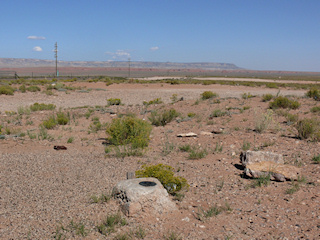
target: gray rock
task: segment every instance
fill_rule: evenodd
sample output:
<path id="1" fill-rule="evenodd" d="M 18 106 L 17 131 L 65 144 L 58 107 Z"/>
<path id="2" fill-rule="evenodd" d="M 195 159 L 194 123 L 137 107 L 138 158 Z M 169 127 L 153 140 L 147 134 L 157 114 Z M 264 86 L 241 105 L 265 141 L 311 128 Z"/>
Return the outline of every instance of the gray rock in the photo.
<path id="1" fill-rule="evenodd" d="M 133 216 L 138 214 L 142 212 L 146 212 L 149 214 L 159 214 L 172 211 L 178 209 L 175 203 L 171 201 L 167 192 L 157 178 L 136 178 L 136 179 L 132 179 L 121 181 L 115 186 L 112 193 L 113 197 L 119 201 L 122 210 L 125 215 L 129 216 Z"/>
<path id="2" fill-rule="evenodd" d="M 240 160 L 243 166 L 245 167 L 249 164 L 261 162 L 268 161 L 280 164 L 284 164 L 283 156 L 280 154 L 270 152 L 258 151 L 249 151 L 251 150 L 245 152 L 241 152 L 240 156 Z"/>

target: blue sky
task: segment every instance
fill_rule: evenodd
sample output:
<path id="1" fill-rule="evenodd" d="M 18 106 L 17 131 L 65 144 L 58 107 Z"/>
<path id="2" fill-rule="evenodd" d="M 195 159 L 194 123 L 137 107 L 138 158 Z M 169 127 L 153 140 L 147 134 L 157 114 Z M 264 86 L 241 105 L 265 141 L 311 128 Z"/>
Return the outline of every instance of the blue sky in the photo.
<path id="1" fill-rule="evenodd" d="M 0 57 L 7 58 L 21 58 L 54 59 L 54 43 L 58 43 L 58 59 L 66 61 L 99 61 L 118 60 L 145 61 L 174 62 L 218 62 L 233 63 L 242 68 L 260 70 L 320 71 L 320 0 L 116 0 L 112 1 L 106 0 L 1 0 L 0 29 Z"/>

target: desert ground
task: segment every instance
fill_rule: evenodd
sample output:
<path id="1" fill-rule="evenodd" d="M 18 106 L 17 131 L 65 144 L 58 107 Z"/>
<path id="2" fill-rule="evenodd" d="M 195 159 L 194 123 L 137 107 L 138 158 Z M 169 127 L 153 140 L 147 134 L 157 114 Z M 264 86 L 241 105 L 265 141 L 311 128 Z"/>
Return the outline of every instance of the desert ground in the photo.
<path id="1" fill-rule="evenodd" d="M 288 121 L 284 114 L 297 115 L 299 119 L 310 118 L 319 118 L 319 112 L 310 112 L 311 108 L 320 104 L 313 99 L 305 97 L 307 90 L 295 89 L 216 85 L 174 85 L 157 83 L 135 84 L 126 83 L 107 85 L 103 82 L 71 82 L 65 84 L 76 89 L 64 91 L 52 90 L 52 94 L 45 94 L 44 85 L 39 92 L 16 92 L 12 95 L 0 95 L 0 124 L 2 128 L 0 143 L 0 239 L 320 239 L 320 164 L 315 164 L 312 159 L 320 153 L 320 142 L 298 138 L 294 122 Z M 104 235 L 96 227 L 109 216 L 119 212 L 119 203 L 112 198 L 108 201 L 94 201 L 94 196 L 110 195 L 114 186 L 120 181 L 126 179 L 126 174 L 140 169 L 144 164 L 153 165 L 161 163 L 172 166 L 177 176 L 184 177 L 190 186 L 181 199 L 177 200 L 170 196 L 177 206 L 177 210 L 163 214 L 150 214 L 144 212 L 132 217 L 122 216 L 127 223 L 115 227 L 114 231 Z M 113 152 L 106 151 L 106 124 L 123 115 L 132 115 L 149 122 L 151 112 L 174 108 L 180 115 L 164 126 L 153 126 L 148 147 L 141 156 L 119 156 Z M 248 149 L 273 152 L 283 155 L 286 163 L 298 167 L 302 171 L 303 181 L 270 182 L 260 187 L 253 184 L 257 181 L 244 176 L 239 159 L 240 153 Z M 269 112 L 269 102 L 261 100 L 264 94 L 281 95 L 297 101 L 302 105 L 297 109 L 284 109 L 272 110 L 269 125 L 262 133 L 256 131 L 257 125 Z M 44 131 L 39 127 L 46 119 L 59 111 L 69 115 L 69 122 Z M 188 153 L 180 150 L 185 144 L 207 152 L 201 159 L 189 159 Z M 55 110 L 27 111 L 28 107 L 34 103 L 55 104 Z M 207 90 L 218 94 L 215 98 L 202 100 L 200 95 Z M 120 98 L 122 105 L 107 105 L 110 98 Z M 194 132 L 198 137 L 176 137 L 179 133 Z M 205 214 L 214 207 L 222 211 L 210 217 Z M 215 110 L 226 112 L 223 116 L 212 116 Z M 159 98 L 163 103 L 142 104 Z M 101 122 L 101 128 L 95 128 L 94 120 Z M 58 145 L 68 149 L 59 151 L 53 148 Z"/>

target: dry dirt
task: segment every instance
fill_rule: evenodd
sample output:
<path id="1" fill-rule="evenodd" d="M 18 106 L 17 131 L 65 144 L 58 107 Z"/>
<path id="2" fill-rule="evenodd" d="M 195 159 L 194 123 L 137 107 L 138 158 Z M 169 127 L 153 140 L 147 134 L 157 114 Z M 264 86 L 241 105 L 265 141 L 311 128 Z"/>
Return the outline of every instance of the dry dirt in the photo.
<path id="1" fill-rule="evenodd" d="M 90 91 L 73 91 L 63 92 L 55 91 L 52 97 L 41 92 L 35 93 L 17 93 L 13 96 L 0 95 L 0 122 L 3 132 L 9 131 L 5 139 L 0 140 L 0 239 L 120 239 L 121 234 L 131 235 L 133 239 L 138 239 L 135 234 L 139 228 L 145 231 L 145 239 L 320 239 L 320 202 L 319 183 L 320 165 L 312 163 L 312 157 L 319 154 L 320 143 L 297 139 L 296 129 L 287 123 L 284 117 L 274 113 L 274 123 L 268 130 L 260 134 L 254 131 L 256 122 L 268 110 L 268 102 L 262 102 L 261 95 L 267 93 L 277 94 L 279 90 L 274 89 L 211 85 L 117 84 L 107 86 L 103 83 L 72 83 L 73 86 L 91 88 Z M 186 178 L 190 186 L 189 190 L 181 201 L 176 201 L 179 210 L 168 214 L 158 215 L 149 215 L 143 212 L 139 217 L 127 218 L 128 225 L 116 227 L 115 232 L 105 236 L 99 233 L 96 227 L 109 215 L 117 212 L 119 208 L 114 200 L 104 203 L 92 203 L 91 197 L 110 193 L 117 182 L 126 178 L 126 173 L 138 170 L 144 164 L 160 164 L 168 164 L 175 168 L 177 175 Z M 94 117 L 99 118 L 101 123 L 108 123 L 121 114 L 133 113 L 147 121 L 151 110 L 158 110 L 164 108 L 175 108 L 182 116 L 163 127 L 153 127 L 149 148 L 142 157 L 132 157 L 118 158 L 112 155 L 106 155 L 102 139 L 107 137 L 104 129 L 94 132 L 91 127 Z M 300 167 L 306 181 L 298 184 L 299 188 L 294 193 L 287 193 L 287 189 L 292 189 L 295 183 L 289 182 L 271 182 L 269 185 L 255 188 L 251 187 L 255 180 L 242 177 L 243 170 L 239 163 L 239 155 L 245 143 L 250 144 L 250 150 L 258 149 L 282 154 L 286 162 Z M 16 114 L 9 111 L 18 111 L 18 107 L 28 106 L 36 102 L 41 103 L 53 103 L 64 112 L 70 114 L 71 123 L 47 131 L 47 139 L 43 140 L 40 134 L 39 126 L 53 111 L 46 111 Z M 316 105 L 316 101 L 302 97 L 306 91 L 280 89 L 280 95 L 291 95 L 301 103 L 301 108 L 289 112 L 293 114 L 298 114 L 300 119 L 308 117 L 319 117 L 318 113 L 311 113 L 310 108 Z M 187 144 L 208 150 L 207 156 L 197 160 L 188 160 L 188 153 L 179 151 L 179 147 Z M 199 214 L 214 206 L 223 207 L 224 211 L 216 216 L 199 219 Z M 220 102 L 212 100 L 197 101 L 203 91 L 212 91 L 218 93 Z M 106 106 L 108 98 L 121 98 L 123 106 Z M 146 107 L 141 103 L 160 97 L 165 103 Z M 225 116 L 209 119 L 210 115 L 216 108 L 229 113 Z M 75 226 L 82 223 L 88 236 L 82 237 L 76 227 L 72 228 L 71 223 Z M 193 138 L 178 138 L 176 134 L 193 132 L 199 135 Z M 248 99 L 241 99 L 242 93 L 250 93 L 258 96 Z M 64 145 L 68 149 L 59 151 L 54 150 L 54 145 Z M 201 131 L 210 132 L 214 130 L 221 133 L 210 135 L 200 135 Z M 176 94 L 179 100 L 182 96 L 184 100 L 172 103 L 172 94 Z M 85 118 L 90 108 L 92 111 L 89 118 Z M 196 115 L 192 118 L 186 118 L 191 113 Z M 71 143 L 67 143 L 70 138 L 74 138 Z M 17 136 L 23 132 L 26 136 Z"/>

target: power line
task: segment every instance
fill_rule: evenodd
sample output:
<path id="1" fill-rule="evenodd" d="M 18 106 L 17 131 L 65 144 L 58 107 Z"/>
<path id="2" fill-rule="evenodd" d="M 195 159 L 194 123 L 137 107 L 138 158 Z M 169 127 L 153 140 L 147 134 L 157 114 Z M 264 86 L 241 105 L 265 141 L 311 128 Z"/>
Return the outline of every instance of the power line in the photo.
<path id="1" fill-rule="evenodd" d="M 131 65 L 130 64 L 131 58 L 128 58 L 128 77 L 130 80 L 131 70 Z"/>
<path id="2" fill-rule="evenodd" d="M 58 51 L 58 46 L 56 41 L 55 46 L 55 50 L 54 48 L 55 56 L 56 70 L 56 77 L 58 77 L 58 72 L 57 63 L 58 53 L 57 55 Z"/>

